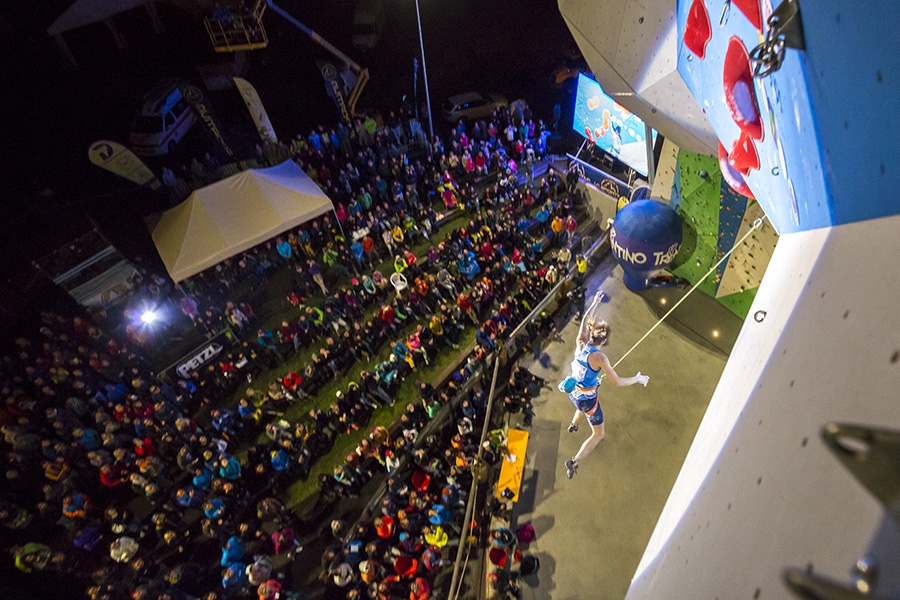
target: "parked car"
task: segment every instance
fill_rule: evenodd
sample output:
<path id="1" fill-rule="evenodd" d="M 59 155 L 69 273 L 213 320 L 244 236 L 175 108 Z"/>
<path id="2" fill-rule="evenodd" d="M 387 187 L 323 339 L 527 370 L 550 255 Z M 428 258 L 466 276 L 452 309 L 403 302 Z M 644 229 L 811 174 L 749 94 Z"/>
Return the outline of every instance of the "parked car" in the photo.
<path id="1" fill-rule="evenodd" d="M 454 123 L 461 119 L 467 120 L 488 117 L 499 107 L 506 106 L 509 102 L 504 96 L 497 94 L 484 95 L 477 92 L 469 92 L 453 96 L 442 104 L 442 115 L 448 121 Z"/>
<path id="2" fill-rule="evenodd" d="M 129 142 L 132 150 L 137 154 L 145 156 L 153 156 L 171 153 L 198 119 L 176 83 L 163 83 L 143 97 L 141 106 L 132 122 Z"/>

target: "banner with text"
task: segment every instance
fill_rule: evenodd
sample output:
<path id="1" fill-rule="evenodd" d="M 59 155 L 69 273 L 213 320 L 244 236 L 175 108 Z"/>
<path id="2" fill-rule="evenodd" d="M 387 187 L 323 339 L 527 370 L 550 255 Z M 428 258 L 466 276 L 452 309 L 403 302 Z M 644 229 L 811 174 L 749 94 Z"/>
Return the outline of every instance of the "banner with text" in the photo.
<path id="1" fill-rule="evenodd" d="M 220 144 L 229 157 L 233 157 L 234 154 L 223 137 L 221 124 L 214 114 L 208 99 L 202 89 L 196 86 L 190 85 L 182 86 L 182 92 L 184 96 L 192 106 L 200 119 L 206 126 L 208 131 L 214 140 Z"/>
<path id="2" fill-rule="evenodd" d="M 345 122 L 351 123 L 351 119 L 342 87 L 343 82 L 337 69 L 333 64 L 319 59 L 316 63 L 325 81 L 327 93 L 335 102 Z"/>
<path id="3" fill-rule="evenodd" d="M 584 178 L 592 183 L 602 191 L 615 198 L 619 198 L 623 197 L 627 200 L 630 196 L 632 188 L 627 184 L 621 181 L 609 174 L 586 162 L 571 155 L 567 155 L 570 160 L 570 166 L 574 166 L 580 177 Z"/>
<path id="4" fill-rule="evenodd" d="M 267 141 L 274 144 L 278 141 L 268 115 L 256 90 L 253 85 L 243 78 L 235 77 L 233 80 L 242 97 L 255 124 L 258 132 L 262 140 Z"/>
<path id="5" fill-rule="evenodd" d="M 117 175 L 133 182 L 141 186 L 147 185 L 152 191 L 161 189 L 161 183 L 151 170 L 131 150 L 116 142 L 105 140 L 99 140 L 90 146 L 88 154 L 92 163 Z"/>

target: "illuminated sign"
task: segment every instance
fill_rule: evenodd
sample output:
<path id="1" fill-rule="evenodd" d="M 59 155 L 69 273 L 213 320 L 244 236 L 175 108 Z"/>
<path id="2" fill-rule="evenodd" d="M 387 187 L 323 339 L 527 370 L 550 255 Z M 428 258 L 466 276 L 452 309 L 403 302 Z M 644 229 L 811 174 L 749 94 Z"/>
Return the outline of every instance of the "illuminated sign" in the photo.
<path id="1" fill-rule="evenodd" d="M 583 74 L 579 74 L 576 96 L 573 129 L 605 151 L 628 165 L 636 171 L 646 176 L 648 172 L 647 151 L 644 135 L 646 130 L 644 122 L 605 93 L 598 83 Z M 653 131 L 654 142 L 657 134 Z"/>

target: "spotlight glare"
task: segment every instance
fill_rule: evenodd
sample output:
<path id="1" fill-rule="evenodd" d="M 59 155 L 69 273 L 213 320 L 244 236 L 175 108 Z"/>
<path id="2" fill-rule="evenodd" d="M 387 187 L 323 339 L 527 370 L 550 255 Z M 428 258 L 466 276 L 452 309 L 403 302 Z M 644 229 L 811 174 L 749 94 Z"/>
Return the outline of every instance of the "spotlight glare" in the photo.
<path id="1" fill-rule="evenodd" d="M 718 330 L 714 330 L 712 331 L 712 335 L 714 338 L 718 338 L 719 336 L 720 335 Z"/>
<path id="2" fill-rule="evenodd" d="M 141 321 L 146 324 L 150 324 L 156 320 L 158 315 L 152 310 L 148 310 L 141 314 Z"/>
<path id="3" fill-rule="evenodd" d="M 660 300 L 660 304 L 663 305 L 665 305 L 667 302 L 666 298 L 661 298 Z"/>

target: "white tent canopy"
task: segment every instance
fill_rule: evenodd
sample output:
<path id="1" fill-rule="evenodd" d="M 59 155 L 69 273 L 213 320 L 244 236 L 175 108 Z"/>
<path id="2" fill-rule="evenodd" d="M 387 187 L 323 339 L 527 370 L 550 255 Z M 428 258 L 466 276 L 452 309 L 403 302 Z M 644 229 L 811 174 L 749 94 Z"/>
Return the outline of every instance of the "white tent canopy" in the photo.
<path id="1" fill-rule="evenodd" d="M 177 282 L 183 280 L 243 251 L 332 210 L 332 202 L 318 186 L 290 159 L 281 164 L 270 168 L 247 170 L 196 191 L 182 204 L 165 212 L 152 230 L 152 237 L 170 276 Z"/>

